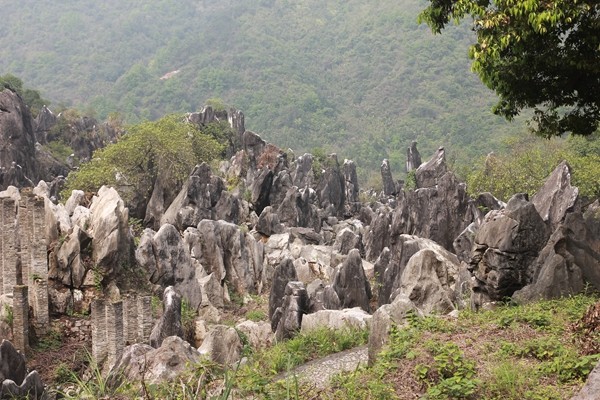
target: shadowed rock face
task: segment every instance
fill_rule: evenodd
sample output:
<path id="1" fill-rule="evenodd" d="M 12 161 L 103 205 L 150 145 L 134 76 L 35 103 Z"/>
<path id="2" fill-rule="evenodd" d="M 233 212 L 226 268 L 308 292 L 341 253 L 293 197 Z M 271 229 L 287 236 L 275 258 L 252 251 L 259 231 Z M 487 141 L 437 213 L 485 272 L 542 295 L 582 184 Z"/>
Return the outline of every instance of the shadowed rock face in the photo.
<path id="1" fill-rule="evenodd" d="M 180 295 L 171 287 L 167 287 L 164 292 L 163 303 L 163 314 L 158 322 L 153 329 L 150 336 L 150 346 L 154 348 L 159 348 L 167 337 L 174 336 L 183 337 L 183 328 L 181 322 L 181 304 L 182 300 Z"/>
<path id="2" fill-rule="evenodd" d="M 292 338 L 300 331 L 302 322 L 303 315 L 307 313 L 309 309 L 309 298 L 305 287 L 303 283 L 298 281 L 292 281 L 287 284 L 285 291 L 282 305 L 276 309 L 272 317 L 271 326 L 275 334 L 278 341 Z"/>
<path id="3" fill-rule="evenodd" d="M 297 281 L 298 279 L 292 258 L 286 257 L 275 269 L 272 281 L 272 286 L 269 301 L 269 318 L 272 319 L 276 309 L 282 306 L 285 292 L 287 285 L 290 281 Z"/>
<path id="4" fill-rule="evenodd" d="M 368 312 L 370 311 L 369 302 L 372 296 L 370 285 L 366 277 L 362 264 L 362 260 L 358 249 L 352 249 L 348 255 L 348 257 L 337 272 L 332 285 L 340 300 L 340 304 L 341 308 L 348 308 L 359 307 Z"/>
<path id="5" fill-rule="evenodd" d="M 27 398 L 34 400 L 43 398 L 44 394 L 44 386 L 37 371 L 33 371 L 28 374 L 27 371 L 25 357 L 15 349 L 12 343 L 3 339 L 0 348 L 0 399 Z"/>
<path id="6" fill-rule="evenodd" d="M 28 108 L 18 94 L 8 89 L 0 91 L 0 191 L 11 185 L 18 187 L 33 186 L 33 182 L 37 182 L 41 175 L 40 167 L 36 159 L 35 140 L 32 118 Z"/>
<path id="7" fill-rule="evenodd" d="M 528 282 L 527 268 L 534 261 L 545 244 L 549 236 L 549 230 L 532 203 L 528 201 L 526 195 L 515 195 L 510 200 L 504 210 L 489 212 L 475 237 L 475 244 L 469 267 L 478 282 L 476 291 L 485 293 L 492 300 L 500 300 L 505 297 L 511 297 L 515 291 L 524 287 Z"/>

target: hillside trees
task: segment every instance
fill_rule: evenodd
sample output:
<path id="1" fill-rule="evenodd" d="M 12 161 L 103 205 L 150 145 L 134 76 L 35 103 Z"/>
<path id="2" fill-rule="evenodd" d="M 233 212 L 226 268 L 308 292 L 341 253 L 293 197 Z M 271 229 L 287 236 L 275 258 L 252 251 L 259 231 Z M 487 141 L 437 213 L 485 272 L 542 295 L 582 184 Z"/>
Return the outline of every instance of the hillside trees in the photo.
<path id="1" fill-rule="evenodd" d="M 581 195 L 588 198 L 595 198 L 600 197 L 600 183 L 598 179 L 600 172 L 600 131 L 586 137 L 572 136 L 567 139 L 555 138 L 544 140 L 533 136 L 515 137 L 506 140 L 506 150 L 498 153 L 491 153 L 486 157 L 481 158 L 467 175 L 467 186 L 470 194 L 474 196 L 483 192 L 490 192 L 496 197 L 506 201 L 515 193 L 527 193 L 531 196 L 541 187 L 548 176 L 562 160 L 566 160 L 572 168 L 572 183 L 578 187 Z"/>
<path id="2" fill-rule="evenodd" d="M 11 74 L 7 74 L 0 76 L 0 92 L 6 88 L 14 91 L 22 97 L 25 104 L 29 107 L 31 112 L 34 117 L 38 114 L 39 110 L 45 105 L 49 105 L 49 101 L 42 98 L 39 91 L 24 87 L 23 81 L 19 78 Z"/>
<path id="3" fill-rule="evenodd" d="M 473 60 L 472 68 L 486 85 L 498 94 L 499 100 L 493 109 L 494 113 L 501 115 L 510 120 L 527 108 L 534 108 L 531 127 L 539 135 L 549 137 L 569 132 L 582 135 L 592 134 L 599 126 L 600 116 L 600 3 L 596 0 L 430 0 L 430 5 L 420 14 L 420 20 L 426 22 L 437 34 L 453 19 L 458 21 L 468 16 L 473 17 L 472 28 L 476 33 L 478 42 L 470 47 L 469 56 Z"/>
<path id="4" fill-rule="evenodd" d="M 78 189 L 88 191 L 95 191 L 103 185 L 111 185 L 119 188 L 126 201 L 131 201 L 134 196 L 148 199 L 154 183 L 159 173 L 168 181 L 176 185 L 182 182 L 189 174 L 195 165 L 204 161 L 208 162 L 221 156 L 224 146 L 211 134 L 200 131 L 196 126 L 186 122 L 181 115 L 170 115 L 153 122 L 146 122 L 128 127 L 127 132 L 118 142 L 95 152 L 91 161 L 81 166 L 79 170 L 69 175 L 66 189 L 69 194 L 71 190 Z M 216 132 L 220 132 L 219 127 L 210 127 Z"/>

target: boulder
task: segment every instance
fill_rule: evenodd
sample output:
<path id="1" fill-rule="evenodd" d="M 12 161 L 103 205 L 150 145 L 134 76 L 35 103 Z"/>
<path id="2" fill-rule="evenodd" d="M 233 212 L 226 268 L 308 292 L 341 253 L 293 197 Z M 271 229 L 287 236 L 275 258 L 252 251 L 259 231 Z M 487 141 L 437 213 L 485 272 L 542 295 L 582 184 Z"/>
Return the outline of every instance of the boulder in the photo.
<path id="1" fill-rule="evenodd" d="M 46 399 L 45 388 L 41 378 L 38 372 L 34 370 L 27 375 L 23 381 L 19 384 L 12 380 L 8 379 L 4 380 L 0 389 L 0 399 L 15 399 L 26 398 L 29 400 Z"/>
<path id="2" fill-rule="evenodd" d="M 390 226 L 392 222 L 392 214 L 390 208 L 386 206 L 381 206 L 365 231 L 364 239 L 365 255 L 366 260 L 371 261 L 377 260 L 384 248 L 390 246 Z"/>
<path id="3" fill-rule="evenodd" d="M 181 321 L 181 296 L 175 291 L 173 287 L 170 286 L 165 289 L 163 297 L 163 314 L 152 330 L 149 341 L 151 346 L 154 348 L 159 348 L 167 337 L 172 336 L 176 336 L 183 338 L 184 333 Z"/>
<path id="4" fill-rule="evenodd" d="M 572 400 L 596 400 L 600 391 L 600 363 L 598 363 L 589 375 L 586 380 L 585 384 L 577 394 L 570 399 Z"/>
<path id="5" fill-rule="evenodd" d="M 256 322 L 247 320 L 236 325 L 235 329 L 243 334 L 246 338 L 252 349 L 261 349 L 267 347 L 273 343 L 273 335 L 270 324 L 264 321 Z"/>
<path id="6" fill-rule="evenodd" d="M 345 228 L 337 234 L 335 239 L 334 250 L 338 252 L 343 255 L 347 255 L 352 249 L 359 249 L 359 251 L 362 246 L 362 236 L 359 234 L 355 234 L 350 228 Z"/>
<path id="7" fill-rule="evenodd" d="M 257 231 L 267 236 L 283 233 L 284 227 L 279 220 L 279 216 L 276 214 L 271 206 L 269 206 L 264 208 L 259 217 L 258 223 L 255 227 L 256 231 Z"/>
<path id="8" fill-rule="evenodd" d="M 446 258 L 444 252 L 435 251 L 431 249 L 423 249 L 414 254 L 410 259 L 403 271 L 400 281 L 400 286 L 396 292 L 392 293 L 391 299 L 400 296 L 408 298 L 425 314 L 446 314 L 454 310 L 456 302 L 455 293 L 455 287 L 460 267 L 455 258 Z"/>
<path id="9" fill-rule="evenodd" d="M 11 380 L 20 385 L 26 377 L 27 373 L 26 360 L 23 354 L 16 349 L 9 340 L 3 340 L 0 344 L 0 382 L 7 380 Z"/>
<path id="10" fill-rule="evenodd" d="M 88 232 L 92 237 L 93 259 L 96 268 L 104 276 L 110 275 L 117 272 L 124 266 L 130 265 L 133 257 L 133 238 L 128 223 L 129 213 L 122 200 L 115 189 L 103 186 L 93 198 L 90 208 L 91 216 L 89 221 L 90 225 Z"/>
<path id="11" fill-rule="evenodd" d="M 359 251 L 354 249 L 348 254 L 348 258 L 343 263 L 337 272 L 332 285 L 340 300 L 341 308 L 352 308 L 358 306 L 367 312 L 371 311 L 369 303 L 372 296 L 370 285 L 366 277 L 363 267 Z"/>
<path id="12" fill-rule="evenodd" d="M 294 281 L 288 283 L 285 289 L 283 301 L 282 305 L 276 309 L 271 320 L 271 329 L 275 332 L 276 340 L 279 341 L 292 338 L 300 331 L 303 317 L 308 311 L 309 307 L 309 301 L 307 291 L 302 282 Z"/>
<path id="13" fill-rule="evenodd" d="M 224 325 L 216 325 L 211 327 L 201 346 L 198 349 L 199 353 L 207 357 L 214 362 L 225 366 L 234 364 L 240 359 L 242 348 L 242 342 L 235 328 Z"/>
<path id="14" fill-rule="evenodd" d="M 340 304 L 340 300 L 337 294 L 331 285 L 324 285 L 320 279 L 316 279 L 308 284 L 307 291 L 309 298 L 309 313 L 313 313 L 322 310 L 337 310 L 341 308 Z"/>
<path id="15" fill-rule="evenodd" d="M 365 329 L 369 327 L 372 316 L 359 307 L 340 310 L 321 310 L 311 314 L 307 314 L 303 317 L 301 331 L 303 333 L 307 333 L 324 327 L 335 330 L 344 329 Z"/>
<path id="16" fill-rule="evenodd" d="M 409 283 L 403 281 L 403 274 L 411 258 L 417 253 L 422 250 L 430 250 L 435 253 L 436 259 L 443 260 L 444 264 L 448 263 L 454 265 L 457 271 L 460 263 L 456 256 L 445 249 L 437 243 L 431 240 L 411 235 L 400 235 L 393 238 L 390 251 L 390 259 L 383 273 L 382 283 L 379 289 L 378 302 L 380 306 L 394 301 L 394 296 L 402 285 Z M 380 271 L 382 266 L 378 266 Z M 385 259 L 380 262 L 384 263 Z"/>
<path id="17" fill-rule="evenodd" d="M 123 354 L 111 370 L 109 377 L 108 384 L 113 387 L 118 387 L 122 381 L 135 382 L 143 381 L 147 384 L 158 384 L 174 380 L 179 376 L 189 370 L 189 367 L 201 361 L 201 354 L 187 342 L 176 336 L 165 337 L 160 347 L 156 348 L 143 344 L 135 344 L 128 346 L 123 350 Z"/>
<path id="18" fill-rule="evenodd" d="M 411 301 L 407 298 L 399 296 L 390 304 L 383 305 L 376 310 L 371 320 L 368 345 L 368 351 L 369 365 L 373 364 L 377 356 L 385 345 L 389 340 L 389 335 L 393 325 L 400 328 L 406 325 L 406 318 L 409 313 L 419 316 L 420 312 Z"/>
<path id="19" fill-rule="evenodd" d="M 293 185 L 297 187 L 311 187 L 314 178 L 312 166 L 313 162 L 313 156 L 307 153 L 302 156 L 298 157 L 295 161 L 295 169 L 292 175 Z"/>

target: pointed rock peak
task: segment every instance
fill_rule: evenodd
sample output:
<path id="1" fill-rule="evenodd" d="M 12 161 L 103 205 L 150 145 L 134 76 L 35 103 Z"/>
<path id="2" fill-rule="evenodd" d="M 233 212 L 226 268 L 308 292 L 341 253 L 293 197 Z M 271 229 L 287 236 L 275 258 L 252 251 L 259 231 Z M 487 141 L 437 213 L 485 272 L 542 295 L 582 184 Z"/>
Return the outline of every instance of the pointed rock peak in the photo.
<path id="1" fill-rule="evenodd" d="M 538 192 L 532 197 L 532 202 L 544 221 L 548 223 L 551 227 L 557 226 L 564 218 L 567 213 L 573 210 L 578 198 L 579 190 L 577 187 L 571 186 L 571 169 L 567 162 L 563 160 L 555 169 L 546 180 L 544 184 Z"/>
<path id="2" fill-rule="evenodd" d="M 418 168 L 422 163 L 420 154 L 417 148 L 417 141 L 412 141 L 410 146 L 407 150 L 406 172 L 409 172 Z"/>
<path id="3" fill-rule="evenodd" d="M 417 168 L 415 174 L 417 188 L 422 188 L 433 187 L 437 184 L 437 180 L 448 171 L 445 156 L 445 151 L 443 147 L 440 147 L 431 159 Z"/>

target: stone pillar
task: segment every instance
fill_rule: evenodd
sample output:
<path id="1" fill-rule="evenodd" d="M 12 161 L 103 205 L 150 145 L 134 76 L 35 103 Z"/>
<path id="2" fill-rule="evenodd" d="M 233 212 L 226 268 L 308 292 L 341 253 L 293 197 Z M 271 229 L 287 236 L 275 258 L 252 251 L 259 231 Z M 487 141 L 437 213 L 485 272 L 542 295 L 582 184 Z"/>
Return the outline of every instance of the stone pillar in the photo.
<path id="1" fill-rule="evenodd" d="M 107 336 L 106 334 L 107 342 L 107 358 L 106 362 L 109 369 L 114 365 L 123 352 L 124 344 L 123 313 L 123 301 L 118 301 L 114 303 L 106 305 L 105 321 Z"/>
<path id="2" fill-rule="evenodd" d="M 29 324 L 28 315 L 29 311 L 28 292 L 28 287 L 23 285 L 18 285 L 13 287 L 13 327 L 12 325 L 14 343 L 15 347 L 24 353 L 26 352 L 29 346 Z"/>
<path id="3" fill-rule="evenodd" d="M 141 296 L 137 298 L 138 326 L 138 342 L 143 343 L 147 343 L 149 339 L 153 326 L 153 320 L 151 302 L 151 296 Z"/>
<path id="4" fill-rule="evenodd" d="M 1 208 L 0 213 L 2 214 L 1 239 L 2 245 L 0 257 L 1 257 L 1 262 L 2 288 L 1 294 L 12 294 L 14 286 L 17 286 L 17 271 L 19 264 L 17 246 L 17 228 L 15 222 L 15 201 L 11 198 L 0 199 L 1 203 Z"/>
<path id="5" fill-rule="evenodd" d="M 94 300 L 91 305 L 91 314 L 92 324 L 91 328 L 92 340 L 92 355 L 98 364 L 100 364 L 107 358 L 107 337 L 106 314 L 106 302 L 100 299 L 98 300 Z"/>
<path id="6" fill-rule="evenodd" d="M 124 339 L 126 345 L 136 343 L 138 338 L 138 323 L 139 315 L 137 307 L 137 297 L 126 297 L 123 303 L 123 319 Z"/>
<path id="7" fill-rule="evenodd" d="M 43 335 L 47 330 L 49 325 L 48 276 L 48 268 L 46 240 L 45 211 L 45 203 L 43 198 L 36 196 L 31 193 L 25 193 L 22 198 L 19 209 L 21 263 L 24 281 L 29 285 L 29 297 L 33 310 L 36 332 Z"/>

